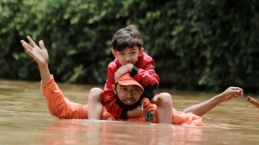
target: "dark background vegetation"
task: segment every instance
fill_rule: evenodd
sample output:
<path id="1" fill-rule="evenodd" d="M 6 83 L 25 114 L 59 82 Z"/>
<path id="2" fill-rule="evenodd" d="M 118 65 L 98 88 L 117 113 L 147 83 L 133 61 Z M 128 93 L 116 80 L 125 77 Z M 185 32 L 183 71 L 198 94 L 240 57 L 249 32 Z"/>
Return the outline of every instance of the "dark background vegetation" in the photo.
<path id="1" fill-rule="evenodd" d="M 238 86 L 243 88 L 245 92 L 259 93 L 259 83 L 258 79 L 259 73 L 259 1 L 255 0 L 226 0 L 222 1 L 214 0 L 176 0 L 172 1 L 164 0 L 143 1 L 135 0 L 43 0 L 36 1 L 29 0 L 2 0 L 0 7 L 0 78 L 5 79 L 28 80 L 40 80 L 37 64 L 25 52 L 20 43 L 20 39 L 26 39 L 27 34 L 32 36 L 35 41 L 44 40 L 50 58 L 49 63 L 50 70 L 55 76 L 56 81 L 61 82 L 73 83 L 96 84 L 100 85 L 104 84 L 106 77 L 106 68 L 108 64 L 113 58 L 110 51 L 110 42 L 114 33 L 119 29 L 128 25 L 133 24 L 137 25 L 143 36 L 145 42 L 144 47 L 146 52 L 153 57 L 156 62 L 156 70 L 161 79 L 160 88 L 169 88 L 183 90 L 208 91 L 218 92 L 224 90 L 229 86 Z"/>

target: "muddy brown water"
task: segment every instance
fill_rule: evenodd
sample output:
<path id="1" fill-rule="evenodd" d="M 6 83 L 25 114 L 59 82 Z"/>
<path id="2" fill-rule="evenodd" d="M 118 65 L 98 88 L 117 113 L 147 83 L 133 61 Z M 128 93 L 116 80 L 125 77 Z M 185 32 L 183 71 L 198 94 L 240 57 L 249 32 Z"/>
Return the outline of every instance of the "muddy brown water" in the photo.
<path id="1" fill-rule="evenodd" d="M 61 120 L 49 114 L 43 95 L 39 92 L 39 82 L 0 80 L 0 145 L 30 145 L 34 144 L 45 145 L 81 144 L 98 145 L 136 145 L 140 144 L 147 145 L 162 145 L 175 144 L 198 145 L 202 144 L 207 145 L 230 144 L 230 145 L 259 144 L 259 108 L 256 108 L 246 101 L 246 94 L 241 98 L 235 99 L 221 104 L 202 117 L 206 127 L 187 127 L 175 125 L 140 123 L 134 123 L 110 121 L 76 120 L 75 119 Z M 181 110 L 189 106 L 204 101 L 217 94 L 194 92 L 183 92 L 179 91 L 158 89 L 155 93 L 164 92 L 168 92 L 172 95 L 174 106 L 177 110 Z M 95 86 L 85 85 L 78 85 L 64 84 L 58 83 L 61 89 L 67 98 L 74 102 L 85 104 L 87 101 L 87 95 L 90 89 Z M 252 96 L 257 99 L 259 96 Z"/>

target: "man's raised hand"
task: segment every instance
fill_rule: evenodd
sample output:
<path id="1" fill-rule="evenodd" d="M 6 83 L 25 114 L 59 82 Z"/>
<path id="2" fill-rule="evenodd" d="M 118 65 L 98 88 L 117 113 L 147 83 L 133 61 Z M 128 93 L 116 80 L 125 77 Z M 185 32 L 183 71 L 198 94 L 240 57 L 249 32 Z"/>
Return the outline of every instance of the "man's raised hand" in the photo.
<path id="1" fill-rule="evenodd" d="M 39 42 L 39 46 L 34 42 L 30 36 L 27 36 L 27 38 L 30 44 L 29 45 L 26 41 L 22 40 L 20 41 L 26 52 L 36 61 L 40 68 L 41 67 L 47 67 L 48 63 L 49 56 L 48 55 L 47 49 L 46 49 L 42 40 L 40 41 Z"/>

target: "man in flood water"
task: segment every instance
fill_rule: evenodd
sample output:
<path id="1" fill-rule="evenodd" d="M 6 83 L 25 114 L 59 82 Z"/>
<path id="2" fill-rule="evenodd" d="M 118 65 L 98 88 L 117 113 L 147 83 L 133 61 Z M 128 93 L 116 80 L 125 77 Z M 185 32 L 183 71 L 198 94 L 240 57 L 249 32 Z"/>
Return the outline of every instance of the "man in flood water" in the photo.
<path id="1" fill-rule="evenodd" d="M 21 40 L 22 45 L 28 54 L 37 62 L 39 69 L 42 82 L 42 86 L 41 87 L 51 113 L 61 119 L 87 119 L 88 115 L 87 109 L 87 105 L 72 102 L 65 98 L 62 92 L 59 88 L 57 84 L 55 83 L 53 75 L 51 75 L 48 66 L 48 61 L 49 57 L 46 49 L 42 40 L 39 42 L 39 46 L 30 38 L 32 37 L 26 36 L 31 45 L 23 40 Z M 154 104 L 150 103 L 150 101 L 142 95 L 143 87 L 137 82 L 127 74 L 125 74 L 119 78 L 114 87 L 114 91 L 117 96 L 117 103 L 122 107 L 131 109 L 133 107 L 140 106 L 140 109 L 143 109 L 143 114 L 139 117 L 126 119 L 125 121 L 138 122 L 148 122 L 157 123 L 158 106 Z M 189 107 L 182 111 L 178 111 L 173 108 L 173 114 L 168 114 L 172 116 L 172 123 L 179 125 L 186 124 L 188 125 L 203 126 L 202 118 L 200 117 L 212 109 L 219 104 L 230 100 L 239 97 L 243 96 L 243 90 L 238 87 L 230 87 L 222 93 L 204 102 Z M 103 107 L 103 112 L 102 119 L 111 120 L 116 120 L 107 111 L 105 107 Z"/>

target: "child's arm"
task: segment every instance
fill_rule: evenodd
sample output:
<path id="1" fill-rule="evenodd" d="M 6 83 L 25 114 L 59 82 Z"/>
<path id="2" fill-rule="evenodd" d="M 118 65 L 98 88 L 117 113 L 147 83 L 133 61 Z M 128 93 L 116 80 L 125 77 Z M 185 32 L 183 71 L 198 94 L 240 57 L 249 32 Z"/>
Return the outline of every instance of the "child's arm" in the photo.
<path id="1" fill-rule="evenodd" d="M 135 80 L 139 82 L 144 88 L 145 89 L 144 94 L 144 96 L 150 98 L 148 99 L 152 99 L 153 98 L 155 94 L 154 95 L 154 90 L 158 87 L 160 79 L 158 75 L 155 71 L 155 63 L 153 59 L 145 53 L 143 51 L 143 53 L 139 59 L 139 62 L 137 66 L 134 66 L 130 74 L 131 76 L 135 78 Z"/>
<path id="2" fill-rule="evenodd" d="M 128 63 L 130 64 L 124 65 L 122 66 L 115 71 L 114 77 L 115 81 L 117 81 L 119 77 L 126 73 L 130 73 L 132 70 L 134 66 L 135 65 Z"/>
<path id="3" fill-rule="evenodd" d="M 145 53 L 143 51 L 143 54 L 139 58 L 137 66 L 135 66 L 132 64 L 127 64 L 122 66 L 115 71 L 114 77 L 115 81 L 122 75 L 128 72 L 130 72 L 131 77 L 134 77 L 145 89 L 146 90 L 150 91 L 154 91 L 158 86 L 160 79 L 156 72 L 155 71 L 155 63 L 153 59 Z"/>
<path id="4" fill-rule="evenodd" d="M 139 105 L 141 106 L 135 108 L 131 110 L 128 110 L 127 112 L 127 116 L 130 117 L 138 117 L 142 115 L 143 111 L 143 105 Z"/>
<path id="5" fill-rule="evenodd" d="M 139 62 L 138 66 L 134 66 L 131 71 L 130 75 L 136 79 L 136 81 L 137 81 L 145 88 L 150 85 L 157 87 L 159 83 L 160 79 L 158 75 L 155 71 L 155 63 L 153 59 L 145 53 L 143 51 L 143 53 L 139 59 Z M 155 87 L 154 89 L 156 89 Z"/>

